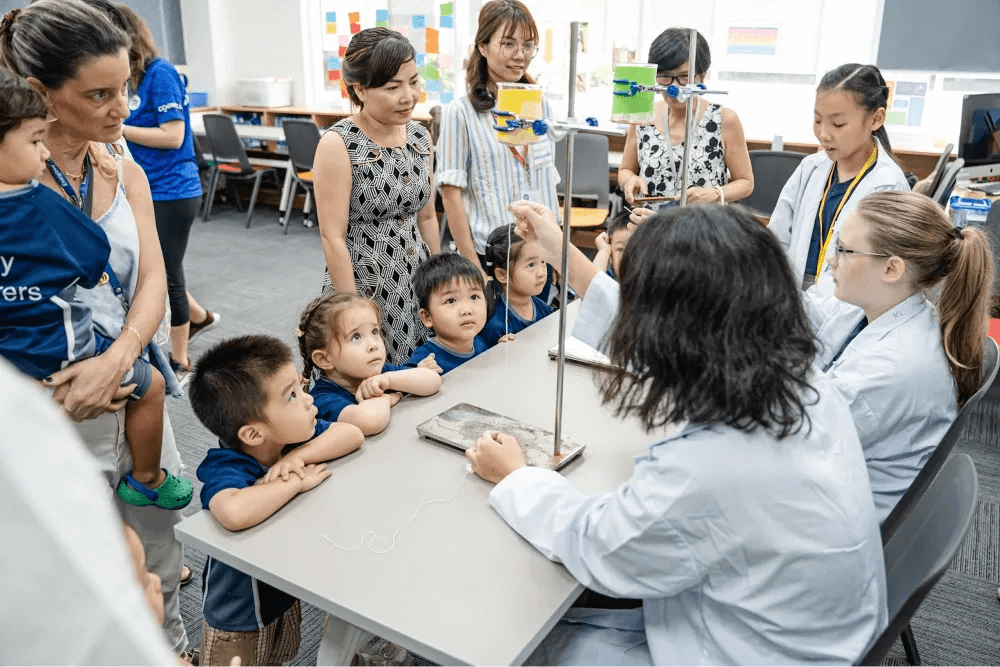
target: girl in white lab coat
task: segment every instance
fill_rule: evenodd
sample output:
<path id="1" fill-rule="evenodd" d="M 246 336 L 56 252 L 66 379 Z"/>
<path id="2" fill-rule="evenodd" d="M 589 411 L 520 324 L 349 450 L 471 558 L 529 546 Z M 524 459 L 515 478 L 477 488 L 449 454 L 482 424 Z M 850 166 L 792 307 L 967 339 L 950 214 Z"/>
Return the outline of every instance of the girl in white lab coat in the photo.
<path id="1" fill-rule="evenodd" d="M 889 90 L 878 68 L 873 65 L 846 64 L 826 73 L 818 86 L 814 111 L 814 133 L 823 150 L 805 158 L 784 186 L 768 225 L 785 247 L 795 275 L 805 289 L 812 285 L 825 263 L 831 241 L 839 225 L 866 194 L 886 190 L 909 190 L 908 183 L 892 153 L 888 135 L 884 126 Z"/>
<path id="2" fill-rule="evenodd" d="M 829 254 L 831 272 L 805 294 L 805 304 L 821 344 L 819 364 L 839 393 L 848 401 L 866 458 L 878 519 L 882 523 L 911 484 L 956 417 L 957 411 L 980 386 L 983 348 L 988 329 L 993 279 L 992 257 L 985 232 L 975 228 L 955 228 L 941 208 L 924 194 L 888 191 L 867 195 L 844 221 Z M 927 293 L 939 286 L 936 302 Z"/>
<path id="3" fill-rule="evenodd" d="M 623 371 L 608 376 L 603 398 L 623 416 L 637 416 L 649 431 L 670 422 L 679 428 L 674 436 L 651 444 L 647 454 L 637 458 L 631 479 L 616 490 L 585 496 L 556 472 L 527 467 L 515 438 L 489 432 L 467 453 L 476 474 L 496 484 L 489 502 L 514 529 L 549 558 L 562 562 L 581 583 L 604 595 L 643 599 L 642 610 L 571 609 L 528 661 L 545 664 L 753 664 L 852 663 L 887 624 L 883 555 L 864 461 L 845 401 L 812 368 L 816 345 L 781 245 L 745 211 L 733 207 L 693 206 L 658 213 L 634 232 L 621 261 L 620 287 L 573 247 L 568 280 L 584 298 L 572 334 L 597 347 L 609 329 L 610 357 Z M 537 241 L 549 262 L 557 260 L 562 235 L 546 208 L 528 202 L 512 205 L 520 235 Z"/>

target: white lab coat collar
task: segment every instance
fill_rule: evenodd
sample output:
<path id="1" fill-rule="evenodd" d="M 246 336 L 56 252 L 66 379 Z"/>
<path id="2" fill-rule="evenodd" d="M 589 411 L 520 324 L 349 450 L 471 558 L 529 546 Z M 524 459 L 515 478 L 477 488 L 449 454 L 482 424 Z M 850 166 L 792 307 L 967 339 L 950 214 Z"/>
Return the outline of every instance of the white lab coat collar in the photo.
<path id="1" fill-rule="evenodd" d="M 922 291 L 918 292 L 891 308 L 865 327 L 848 346 L 837 360 L 829 363 L 825 370 L 829 371 L 839 366 L 854 350 L 863 349 L 872 344 L 883 339 L 894 330 L 907 322 L 924 310 L 931 307 Z M 838 345 L 835 341 L 832 346 L 838 351 L 843 344 L 844 335 Z M 849 320 L 854 322 L 852 329 L 861 320 L 852 316 Z"/>

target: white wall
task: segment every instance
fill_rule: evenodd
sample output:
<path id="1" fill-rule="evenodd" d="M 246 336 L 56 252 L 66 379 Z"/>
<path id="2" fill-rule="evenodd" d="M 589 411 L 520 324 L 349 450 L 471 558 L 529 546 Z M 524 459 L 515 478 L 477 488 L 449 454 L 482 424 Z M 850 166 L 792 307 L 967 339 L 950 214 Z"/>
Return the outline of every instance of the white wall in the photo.
<path id="1" fill-rule="evenodd" d="M 292 104 L 306 104 L 306 77 L 300 7 L 300 0 L 182 0 L 183 21 L 188 58 L 188 72 L 191 91 L 208 91 L 211 105 L 239 103 L 238 78 L 283 77 L 292 78 Z"/>

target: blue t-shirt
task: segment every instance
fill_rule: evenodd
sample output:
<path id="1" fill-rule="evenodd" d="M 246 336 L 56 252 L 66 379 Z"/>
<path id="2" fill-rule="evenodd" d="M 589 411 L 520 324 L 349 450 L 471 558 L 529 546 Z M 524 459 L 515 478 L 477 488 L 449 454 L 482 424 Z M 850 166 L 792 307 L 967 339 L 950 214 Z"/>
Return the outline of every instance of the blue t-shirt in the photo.
<path id="1" fill-rule="evenodd" d="M 319 418 L 332 422 L 336 422 L 344 408 L 350 405 L 357 405 L 355 394 L 337 384 L 325 376 L 321 376 L 315 380 L 309 393 L 313 398 L 314 404 L 317 408 Z M 404 369 L 403 367 L 389 364 L 385 364 L 381 372 L 385 373 Z"/>
<path id="2" fill-rule="evenodd" d="M 41 379 L 75 361 L 95 355 L 94 328 L 90 309 L 75 299 L 77 288 L 95 288 L 106 267 L 111 249 L 105 232 L 84 214 L 55 192 L 35 181 L 24 188 L 0 193 L 0 354 L 29 376 Z"/>
<path id="3" fill-rule="evenodd" d="M 415 368 L 420 362 L 431 354 L 435 354 L 435 360 L 442 369 L 443 373 L 447 373 L 465 362 L 486 351 L 489 347 L 479 335 L 474 338 L 473 351 L 468 353 L 461 353 L 447 347 L 433 338 L 428 339 L 425 343 L 416 349 L 410 359 L 402 365 L 408 368 Z"/>
<path id="4" fill-rule="evenodd" d="M 851 179 L 844 182 L 835 182 L 830 186 L 823 209 L 822 230 L 829 230 L 834 221 L 834 216 L 841 201 L 851 183 Z M 819 272 L 817 266 L 821 245 L 825 239 L 821 238 L 821 230 L 818 207 L 806 265 L 806 274 L 815 275 Z M 833 180 L 836 181 L 837 176 L 835 171 Z"/>
<path id="5" fill-rule="evenodd" d="M 479 335 L 486 342 L 489 347 L 494 347 L 505 333 L 517 333 L 552 313 L 551 307 L 538 297 L 532 297 L 532 303 L 534 307 L 534 317 L 530 320 L 523 319 L 514 309 L 509 309 L 502 296 L 498 295 L 493 315 Z"/>
<path id="6" fill-rule="evenodd" d="M 135 160 L 146 173 L 154 201 L 169 201 L 199 197 L 202 193 L 191 128 L 188 97 L 180 76 L 172 64 L 158 57 L 148 65 L 140 87 L 131 97 L 129 103 L 131 114 L 125 123 L 130 126 L 148 128 L 158 127 L 168 122 L 179 120 L 184 122 L 184 139 L 180 148 L 174 149 L 151 148 L 128 141 L 128 145 Z"/>
<path id="7" fill-rule="evenodd" d="M 203 576 L 203 616 L 212 628 L 233 632 L 250 632 L 264 627 L 277 619 L 294 604 L 295 598 L 209 556 L 206 560 Z M 222 490 L 249 488 L 267 473 L 267 469 L 250 455 L 220 443 L 220 447 L 209 450 L 197 470 L 197 476 L 203 483 L 201 498 L 203 509 L 208 510 L 212 498 Z M 314 436 L 321 435 L 331 424 L 318 418 Z M 287 451 L 299 445 L 292 445 Z"/>

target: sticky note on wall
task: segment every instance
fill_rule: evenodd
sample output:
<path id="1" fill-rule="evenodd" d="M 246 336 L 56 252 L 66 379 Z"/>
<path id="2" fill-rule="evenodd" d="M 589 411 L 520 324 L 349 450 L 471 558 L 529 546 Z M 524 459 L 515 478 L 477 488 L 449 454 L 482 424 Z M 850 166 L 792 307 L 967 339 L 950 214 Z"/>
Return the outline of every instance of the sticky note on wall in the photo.
<path id="1" fill-rule="evenodd" d="M 416 63 L 418 67 L 423 67 L 426 63 L 426 54 L 422 53 L 416 53 Z"/>
<path id="2" fill-rule="evenodd" d="M 348 35 L 341 35 L 339 38 L 339 43 L 340 45 L 345 47 L 349 45 L 351 37 Z"/>
<path id="3" fill-rule="evenodd" d="M 329 21 L 326 25 L 326 33 L 329 34 L 336 34 L 337 32 L 337 24 L 335 23 L 329 23 Z"/>
<path id="4" fill-rule="evenodd" d="M 440 6 L 440 12 L 441 16 L 453 16 L 453 5 L 452 1 L 447 3 L 442 3 Z"/>
<path id="5" fill-rule="evenodd" d="M 424 15 L 413 15 L 412 20 L 412 27 L 415 29 L 422 29 L 426 27 L 426 19 Z"/>
<path id="6" fill-rule="evenodd" d="M 360 24 L 356 23 L 351 23 L 350 28 L 351 35 L 352 34 L 356 34 L 360 32 L 361 28 Z"/>
<path id="7" fill-rule="evenodd" d="M 453 16 L 447 15 L 442 15 L 440 18 L 440 28 L 454 28 Z"/>
<path id="8" fill-rule="evenodd" d="M 360 22 L 360 12 L 349 12 L 348 16 L 349 18 L 349 22 L 353 24 Z"/>
<path id="9" fill-rule="evenodd" d="M 336 23 L 337 19 L 336 16 L 336 12 L 327 12 L 326 15 L 326 22 L 329 23 Z"/>
<path id="10" fill-rule="evenodd" d="M 376 22 L 388 22 L 389 18 L 389 13 L 388 9 L 376 9 Z"/>
<path id="11" fill-rule="evenodd" d="M 426 45 L 426 52 L 429 54 L 437 54 L 439 51 L 439 35 L 437 30 L 433 28 L 427 28 L 425 37 Z"/>

